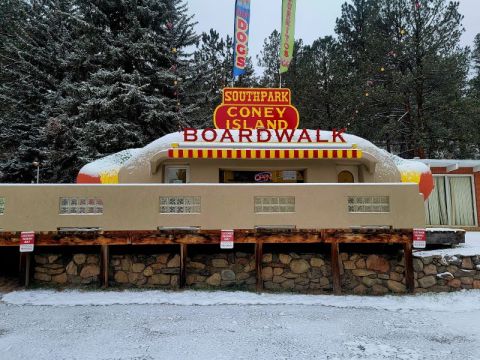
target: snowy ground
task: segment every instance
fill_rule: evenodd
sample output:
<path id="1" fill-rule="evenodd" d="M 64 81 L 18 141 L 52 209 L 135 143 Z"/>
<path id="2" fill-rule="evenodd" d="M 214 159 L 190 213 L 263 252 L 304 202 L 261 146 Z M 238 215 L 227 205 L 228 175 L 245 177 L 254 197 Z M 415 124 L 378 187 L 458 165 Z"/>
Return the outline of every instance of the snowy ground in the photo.
<path id="1" fill-rule="evenodd" d="M 426 257 L 435 255 L 446 256 L 456 256 L 454 255 L 469 256 L 480 255 L 480 232 L 467 232 L 465 236 L 465 243 L 456 246 L 451 248 L 444 248 L 432 250 L 422 251 L 415 251 L 413 255 L 421 257 Z"/>
<path id="2" fill-rule="evenodd" d="M 38 291 L 14 292 L 3 296 L 0 305 L 0 359 L 107 359 L 111 360 L 188 359 L 415 359 L 480 359 L 480 291 L 445 294 L 378 298 L 345 296 L 261 295 L 239 292 L 195 292 L 189 291 L 172 293 L 158 291 L 136 292 L 56 292 Z"/>

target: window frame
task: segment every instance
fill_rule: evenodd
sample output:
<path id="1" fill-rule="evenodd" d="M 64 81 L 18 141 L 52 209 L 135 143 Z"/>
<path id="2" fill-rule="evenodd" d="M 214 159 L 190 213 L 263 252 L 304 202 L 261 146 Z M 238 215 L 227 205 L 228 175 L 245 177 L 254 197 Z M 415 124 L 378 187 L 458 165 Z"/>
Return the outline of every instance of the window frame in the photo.
<path id="1" fill-rule="evenodd" d="M 278 196 L 258 195 L 253 197 L 253 208 L 254 214 L 265 214 L 272 215 L 272 214 L 276 215 L 283 214 L 292 214 L 296 213 L 296 198 L 297 197 L 288 195 L 284 196 Z M 265 211 L 256 211 L 256 206 L 261 206 L 262 210 L 264 210 L 264 207 L 271 205 L 278 205 L 280 210 L 280 205 L 284 205 L 291 206 L 293 205 L 293 211 L 280 211 L 276 212 L 272 211 L 269 212 Z M 268 198 L 273 199 L 271 198 L 275 198 L 279 199 L 278 204 L 267 204 L 267 205 L 262 202 L 261 205 L 257 205 L 257 201 L 256 203 L 257 198 L 262 199 Z M 293 199 L 293 204 L 291 203 L 284 204 L 280 204 L 280 198 Z"/>
<path id="2" fill-rule="evenodd" d="M 475 188 L 475 179 L 473 174 L 433 174 L 433 177 L 445 177 L 445 185 L 447 213 L 448 224 L 443 225 L 437 224 L 427 224 L 427 203 L 429 199 L 425 202 L 425 221 L 427 226 L 455 226 L 462 227 L 460 226 L 469 227 L 477 227 L 478 223 L 477 202 Z M 451 198 L 450 181 L 447 179 L 452 177 L 469 177 L 470 179 L 473 207 L 473 214 L 474 220 L 473 225 L 454 225 L 452 220 L 451 207 Z"/>
<path id="3" fill-rule="evenodd" d="M 202 213 L 202 197 L 198 195 L 161 195 L 158 199 L 159 208 L 158 209 L 160 215 L 197 215 Z M 181 205 L 184 211 L 186 208 L 185 204 L 180 205 L 179 203 L 174 205 L 170 204 L 162 204 L 162 198 L 167 200 L 168 203 L 172 198 L 182 199 L 184 203 L 186 198 L 191 198 L 194 203 L 188 206 L 193 210 L 198 206 L 198 212 L 194 211 L 190 212 L 162 212 L 162 207 L 175 207 L 177 210 Z M 195 202 L 198 197 L 198 204 Z"/>
<path id="4" fill-rule="evenodd" d="M 58 199 L 58 214 L 61 216 L 103 216 L 105 212 L 105 203 L 102 197 L 70 196 L 60 196 Z M 95 212 L 93 213 L 89 212 L 79 213 L 81 212 L 73 213 L 62 213 L 62 199 L 68 199 L 69 204 L 66 208 L 71 208 L 72 206 L 70 203 L 72 199 L 76 199 L 78 201 L 85 198 L 86 202 L 85 208 L 93 206 L 95 208 L 100 207 L 98 201 L 101 200 L 101 212 Z M 95 204 L 88 206 L 88 200 L 93 200 L 91 199 L 95 200 Z M 80 204 L 75 205 L 76 209 L 78 209 Z"/>
<path id="5" fill-rule="evenodd" d="M 391 195 L 347 195 L 347 213 L 355 215 L 356 214 L 390 214 L 392 211 Z M 355 207 L 360 206 L 375 206 L 379 207 L 386 206 L 388 207 L 388 211 L 351 211 L 350 208 L 351 206 Z M 356 200 L 360 198 L 364 199 L 369 198 L 386 198 L 387 202 L 377 203 L 372 201 L 371 203 L 360 203 Z M 355 199 L 351 204 L 350 199 Z"/>
<path id="6" fill-rule="evenodd" d="M 186 184 L 190 183 L 190 166 L 187 164 L 184 165 L 180 164 L 166 164 L 165 166 L 164 164 L 163 182 L 164 184 L 175 185 L 182 184 Z M 167 174 L 169 169 L 182 169 L 186 170 L 186 182 L 184 183 L 171 183 L 167 182 Z"/>

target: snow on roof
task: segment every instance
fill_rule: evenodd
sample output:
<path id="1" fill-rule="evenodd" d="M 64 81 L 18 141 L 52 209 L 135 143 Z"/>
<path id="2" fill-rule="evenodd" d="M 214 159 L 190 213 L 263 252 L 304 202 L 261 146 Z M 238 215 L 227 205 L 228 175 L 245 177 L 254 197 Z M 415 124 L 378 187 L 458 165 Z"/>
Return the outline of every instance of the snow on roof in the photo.
<path id="1" fill-rule="evenodd" d="M 480 255 L 480 232 L 467 232 L 465 238 L 465 243 L 461 244 L 454 248 L 444 249 L 439 249 L 424 251 L 414 252 L 414 257 L 422 257 L 439 256 L 443 257 L 466 256 L 471 256 Z"/>
<path id="2" fill-rule="evenodd" d="M 344 133 L 342 135 L 346 142 L 337 144 L 349 147 L 355 145 L 364 152 L 374 157 L 381 165 L 377 171 L 377 176 L 381 183 L 381 178 L 390 179 L 393 173 L 398 173 L 398 170 L 393 161 L 392 155 L 374 145 L 374 144 L 360 137 L 353 135 Z M 172 144 L 184 143 L 184 139 L 183 132 L 176 132 L 164 136 L 142 148 L 130 160 L 126 162 L 124 166 L 128 171 L 132 171 L 137 167 L 139 163 L 146 163 L 155 155 L 172 147 Z M 248 148 L 253 146 L 249 143 L 239 143 L 239 130 L 229 130 L 235 142 L 231 144 L 231 148 Z M 276 136 L 272 135 L 272 140 L 260 143 L 255 143 L 255 147 L 276 148 L 280 148 L 283 144 L 278 142 Z M 293 147 L 298 144 L 298 147 L 307 143 L 297 143 L 298 140 L 303 130 L 295 130 L 291 143 Z M 320 135 L 322 139 L 332 140 L 333 132 L 321 130 Z M 216 143 L 197 141 L 194 144 L 201 148 L 204 145 L 211 145 Z M 317 134 L 317 130 L 308 130 L 309 135 L 312 139 L 316 139 Z M 222 136 L 225 130 L 217 129 L 218 138 Z M 269 130 L 273 135 L 276 130 Z M 323 146 L 319 142 L 318 147 Z M 217 143 L 224 145 L 226 143 Z"/>
<path id="3" fill-rule="evenodd" d="M 86 175 L 93 176 L 97 176 L 102 173 L 107 172 L 118 170 L 132 157 L 138 154 L 141 149 L 129 149 L 110 155 L 87 164 L 81 168 L 80 173 Z"/>

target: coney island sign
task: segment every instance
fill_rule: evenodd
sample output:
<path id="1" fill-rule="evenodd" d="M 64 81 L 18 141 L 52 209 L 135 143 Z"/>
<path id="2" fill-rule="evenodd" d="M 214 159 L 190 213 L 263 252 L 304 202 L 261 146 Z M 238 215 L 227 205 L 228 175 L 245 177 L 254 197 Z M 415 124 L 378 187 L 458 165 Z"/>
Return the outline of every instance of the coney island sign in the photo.
<path id="1" fill-rule="evenodd" d="M 289 89 L 277 88 L 225 88 L 223 91 L 223 97 L 222 104 L 217 107 L 214 113 L 214 128 L 232 130 L 249 129 L 253 130 L 262 129 L 277 130 L 294 129 L 298 128 L 300 119 L 298 111 L 291 103 L 291 93 Z"/>

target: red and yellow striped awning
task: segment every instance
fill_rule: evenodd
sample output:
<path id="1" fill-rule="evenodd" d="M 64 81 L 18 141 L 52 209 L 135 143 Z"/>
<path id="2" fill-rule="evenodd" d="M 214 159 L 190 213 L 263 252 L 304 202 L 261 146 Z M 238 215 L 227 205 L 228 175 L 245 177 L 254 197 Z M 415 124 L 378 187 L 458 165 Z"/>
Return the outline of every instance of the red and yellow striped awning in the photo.
<path id="1" fill-rule="evenodd" d="M 168 157 L 175 159 L 263 159 L 357 159 L 362 158 L 362 151 L 358 149 L 330 150 L 314 149 L 226 149 L 188 149 L 172 148 L 168 150 Z"/>

